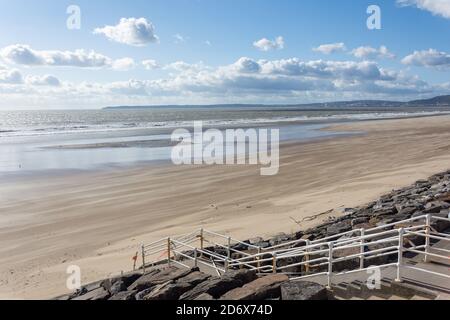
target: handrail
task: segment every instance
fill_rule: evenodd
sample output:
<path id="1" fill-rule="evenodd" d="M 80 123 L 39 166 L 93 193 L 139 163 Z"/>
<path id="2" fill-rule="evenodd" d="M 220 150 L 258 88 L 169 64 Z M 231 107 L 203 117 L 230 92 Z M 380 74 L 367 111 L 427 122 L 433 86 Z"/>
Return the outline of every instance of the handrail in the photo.
<path id="1" fill-rule="evenodd" d="M 303 274 L 298 279 L 309 277 L 313 275 L 326 274 L 328 278 L 328 284 L 331 285 L 333 275 L 340 274 L 333 271 L 335 264 L 344 261 L 359 259 L 359 267 L 354 270 L 344 271 L 349 273 L 358 271 L 366 270 L 364 261 L 384 256 L 397 256 L 398 260 L 395 264 L 397 268 L 397 281 L 402 279 L 401 269 L 404 268 L 403 259 L 404 252 L 410 252 L 424 255 L 425 260 L 429 257 L 448 259 L 450 257 L 430 252 L 430 248 L 443 252 L 449 252 L 449 250 L 441 248 L 433 248 L 431 240 L 450 241 L 450 234 L 436 232 L 432 227 L 432 221 L 450 221 L 450 219 L 428 215 L 424 215 L 368 229 L 356 229 L 312 241 L 302 239 L 290 241 L 264 248 L 231 238 L 218 233 L 202 229 L 178 237 L 162 239 L 146 245 L 142 245 L 143 268 L 145 273 L 145 258 L 155 254 L 168 252 L 168 263 L 173 262 L 186 267 L 186 265 L 177 260 L 176 256 L 171 260 L 172 253 L 183 259 L 193 260 L 195 265 L 202 264 L 224 272 L 232 268 L 247 268 L 261 273 L 274 272 L 281 272 L 291 275 L 298 273 Z M 425 245 L 416 245 L 409 239 L 414 236 L 426 238 Z M 205 242 L 224 250 L 224 254 L 209 250 L 204 247 Z M 361 248 L 356 252 L 352 250 L 344 256 L 335 257 L 336 252 L 355 248 Z M 295 267 L 303 267 L 305 272 L 284 272 Z M 208 236 L 227 240 L 227 244 L 222 244 L 208 238 Z M 376 244 L 395 243 L 387 247 L 377 247 Z M 189 253 L 181 251 L 185 248 L 194 251 L 194 257 Z M 393 266 L 393 263 L 385 263 L 377 267 Z M 426 222 L 415 225 L 407 225 L 422 220 Z M 200 239 L 200 248 L 192 243 Z M 256 249 L 258 253 L 247 252 Z M 397 229 L 395 227 L 405 225 L 405 227 Z M 217 263 L 224 264 L 222 269 Z M 235 245 L 242 245 L 242 250 Z M 323 267 L 328 270 L 322 273 Z M 280 266 L 279 262 L 284 262 Z"/>

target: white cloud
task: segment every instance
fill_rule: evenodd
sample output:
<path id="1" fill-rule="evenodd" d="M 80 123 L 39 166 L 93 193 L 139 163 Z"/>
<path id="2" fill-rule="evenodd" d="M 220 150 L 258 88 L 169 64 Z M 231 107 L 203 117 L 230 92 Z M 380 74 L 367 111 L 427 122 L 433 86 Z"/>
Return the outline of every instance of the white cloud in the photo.
<path id="1" fill-rule="evenodd" d="M 341 52 L 346 50 L 346 47 L 344 43 L 333 43 L 331 44 L 323 44 L 315 48 L 313 48 L 313 51 L 318 52 L 325 54 L 329 54 L 337 52 Z"/>
<path id="2" fill-rule="evenodd" d="M 213 44 L 208 40 L 206 40 L 205 42 L 204 40 L 204 44 L 208 46 L 211 46 Z"/>
<path id="3" fill-rule="evenodd" d="M 106 85 L 105 88 L 111 92 L 117 94 L 121 95 L 134 96 L 144 96 L 148 95 L 148 92 L 146 88 L 146 82 L 132 79 L 131 80 L 123 82 L 116 82 Z"/>
<path id="4" fill-rule="evenodd" d="M 448 19 L 450 19 L 450 0 L 397 0 L 397 3 L 401 6 L 414 6 L 420 9 L 428 11 L 434 14 L 434 15 L 438 15 Z"/>
<path id="5" fill-rule="evenodd" d="M 303 61 L 297 58 L 293 58 L 289 59 L 286 59 L 270 61 L 260 61 L 259 64 L 262 70 L 261 74 L 292 76 L 299 76 L 319 78 L 337 79 L 372 80 L 386 80 L 392 78 L 393 74 L 389 74 L 384 70 L 380 68 L 375 62 L 364 61 L 360 62 L 348 61 L 327 61 L 323 60 Z"/>
<path id="6" fill-rule="evenodd" d="M 32 76 L 30 75 L 26 77 L 25 82 L 26 83 L 31 85 L 40 86 L 60 86 L 61 84 L 60 80 L 56 77 L 51 75 L 37 76 Z"/>
<path id="7" fill-rule="evenodd" d="M 164 69 L 169 70 L 173 70 L 179 72 L 198 72 L 207 68 L 203 63 L 204 62 L 193 63 L 193 64 L 182 61 L 178 61 L 171 63 L 164 66 Z"/>
<path id="8" fill-rule="evenodd" d="M 133 59 L 129 58 L 123 58 L 121 59 L 116 60 L 112 63 L 112 67 L 114 70 L 123 71 L 127 71 L 134 68 L 136 65 Z"/>
<path id="9" fill-rule="evenodd" d="M 257 62 L 252 59 L 246 57 L 242 57 L 232 65 L 232 69 L 236 70 L 239 73 L 259 73 L 261 70 L 261 65 Z"/>
<path id="10" fill-rule="evenodd" d="M 254 42 L 253 45 L 256 48 L 262 51 L 279 50 L 284 49 L 284 44 L 285 46 L 284 40 L 282 36 L 278 36 L 274 41 L 264 38 Z"/>
<path id="11" fill-rule="evenodd" d="M 133 59 L 127 58 L 114 60 L 104 55 L 97 53 L 94 50 L 88 51 L 81 49 L 74 51 L 69 51 L 45 50 L 41 51 L 32 49 L 30 46 L 22 44 L 17 44 L 8 46 L 0 50 L 0 56 L 7 62 L 19 65 L 30 66 L 45 66 L 68 67 L 93 68 L 113 68 L 116 66 L 124 65 L 127 61 L 128 63 Z"/>
<path id="12" fill-rule="evenodd" d="M 411 54 L 405 57 L 402 61 L 403 64 L 410 65 L 430 67 L 434 67 L 439 69 L 443 69 L 450 68 L 450 54 L 443 52 L 438 51 L 435 49 L 428 49 L 430 50 L 419 51 L 415 51 Z"/>
<path id="13" fill-rule="evenodd" d="M 15 69 L 9 70 L 1 66 L 0 71 L 0 83 L 3 84 L 19 84 L 23 82 L 23 78 L 21 72 Z"/>
<path id="14" fill-rule="evenodd" d="M 154 43 L 159 41 L 158 37 L 155 33 L 153 24 L 149 21 L 144 18 L 122 18 L 118 24 L 114 26 L 106 26 L 102 28 L 97 28 L 94 30 L 94 34 L 101 34 L 105 36 L 110 40 L 116 42 L 134 46 L 144 46 L 150 43 Z"/>
<path id="15" fill-rule="evenodd" d="M 385 58 L 390 59 L 394 59 L 395 55 L 390 52 L 387 48 L 386 46 L 382 46 L 378 49 L 368 46 L 362 46 L 352 50 L 351 54 L 357 58 L 364 59 L 375 59 L 379 58 L 381 59 Z"/>
<path id="16" fill-rule="evenodd" d="M 58 86 L 36 85 L 39 81 L 31 81 L 32 77 L 27 77 L 25 83 L 13 85 L 1 84 L 0 90 L 5 100 L 7 95 L 21 95 L 23 101 L 54 102 L 56 106 L 68 103 L 98 106 L 113 104 L 134 104 L 221 103 L 259 103 L 266 101 L 293 103 L 325 99 L 370 99 L 380 98 L 384 99 L 414 97 L 420 94 L 448 91 L 447 85 L 429 85 L 418 77 L 409 75 L 404 72 L 381 68 L 375 61 L 343 61 L 321 60 L 306 61 L 296 58 L 273 60 L 255 60 L 245 56 L 233 63 L 213 68 L 200 63 L 192 64 L 180 61 L 167 65 L 164 69 L 177 70 L 162 78 L 150 80 L 131 80 L 106 83 L 87 82 L 77 83 L 63 82 Z"/>
<path id="17" fill-rule="evenodd" d="M 160 67 L 157 62 L 156 60 L 148 59 L 149 60 L 144 60 L 143 59 L 142 64 L 146 70 L 151 70 L 158 69 Z"/>

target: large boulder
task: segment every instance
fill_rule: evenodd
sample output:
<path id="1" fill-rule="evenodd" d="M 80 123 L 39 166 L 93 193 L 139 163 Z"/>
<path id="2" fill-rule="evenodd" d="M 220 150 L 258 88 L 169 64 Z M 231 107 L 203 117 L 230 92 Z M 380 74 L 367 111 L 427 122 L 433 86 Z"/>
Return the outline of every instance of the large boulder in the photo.
<path id="1" fill-rule="evenodd" d="M 128 290 L 127 289 L 127 287 L 124 281 L 120 280 L 115 282 L 110 286 L 108 291 L 109 291 L 111 295 L 114 295 L 120 292 Z"/>
<path id="2" fill-rule="evenodd" d="M 346 232 L 352 229 L 351 222 L 351 220 L 348 220 L 344 221 L 332 224 L 332 225 L 327 228 L 327 235 L 330 236 L 335 235 Z"/>
<path id="3" fill-rule="evenodd" d="M 291 238 L 287 235 L 284 233 L 280 233 L 269 239 L 269 242 L 270 246 L 275 246 L 280 244 L 284 242 L 288 242 Z"/>
<path id="4" fill-rule="evenodd" d="M 135 296 L 137 292 L 137 291 L 133 290 L 135 291 L 123 291 L 116 294 L 109 298 L 108 300 L 125 301 L 135 300 Z"/>
<path id="5" fill-rule="evenodd" d="M 225 293 L 235 288 L 240 287 L 256 279 L 256 274 L 254 271 L 246 270 L 240 270 L 238 271 L 232 271 L 225 274 L 221 277 L 213 277 L 207 281 L 201 283 L 191 290 L 183 294 L 180 298 L 180 300 L 193 300 L 205 293 L 210 295 L 216 299 L 223 295 Z"/>
<path id="6" fill-rule="evenodd" d="M 435 202 L 430 202 L 425 205 L 425 209 L 423 211 L 424 214 L 428 214 L 437 213 L 441 212 L 442 210 L 449 209 L 450 208 L 450 204 L 446 202 L 442 201 L 433 201 Z"/>
<path id="7" fill-rule="evenodd" d="M 154 288 L 154 287 L 150 288 L 149 288 L 139 292 L 135 294 L 135 300 L 140 301 L 144 300 L 145 296 L 146 296 L 152 292 Z"/>
<path id="8" fill-rule="evenodd" d="M 243 287 L 234 289 L 228 292 L 221 297 L 220 300 L 258 300 L 275 299 L 280 297 L 281 295 L 280 287 L 282 283 L 286 282 L 290 279 L 286 275 L 280 274 L 274 274 L 272 275 L 264 276 L 245 285 Z"/>
<path id="9" fill-rule="evenodd" d="M 76 297 L 73 299 L 71 300 L 83 300 L 81 301 L 88 300 L 96 301 L 101 300 L 106 300 L 110 297 L 110 293 L 102 287 L 100 287 L 98 288 L 93 290 L 86 293 L 86 294 Z"/>
<path id="10" fill-rule="evenodd" d="M 144 297 L 144 300 L 155 300 L 159 301 L 164 300 L 177 300 L 184 293 L 193 288 L 193 285 L 186 282 L 178 283 L 170 282 L 160 285 L 156 286 L 149 294 Z"/>
<path id="11" fill-rule="evenodd" d="M 206 293 L 204 293 L 200 295 L 196 298 L 193 300 L 200 301 L 208 301 L 215 300 L 212 296 Z"/>
<path id="12" fill-rule="evenodd" d="M 169 267 L 158 272 L 151 272 L 147 274 L 142 276 L 129 286 L 127 290 L 131 291 L 134 290 L 141 291 L 152 287 L 158 285 L 171 281 L 174 281 L 180 278 L 184 277 L 193 272 L 198 271 L 198 268 L 192 269 L 181 269 L 174 267 Z"/>
<path id="13" fill-rule="evenodd" d="M 304 281 L 294 282 L 291 281 L 281 284 L 281 299 L 284 300 L 328 300 L 328 292 L 326 287 L 316 283 Z"/>
<path id="14" fill-rule="evenodd" d="M 148 294 L 144 298 L 144 300 L 178 300 L 180 297 L 182 295 L 196 286 L 201 283 L 208 280 L 211 276 L 208 275 L 201 272 L 196 271 L 191 273 L 184 277 L 179 279 L 175 282 L 171 281 L 156 287 Z"/>
<path id="15" fill-rule="evenodd" d="M 196 271 L 189 274 L 182 278 L 180 278 L 176 281 L 179 283 L 188 283 L 193 285 L 194 286 L 195 286 L 211 278 L 211 276 L 202 272 L 198 271 Z"/>

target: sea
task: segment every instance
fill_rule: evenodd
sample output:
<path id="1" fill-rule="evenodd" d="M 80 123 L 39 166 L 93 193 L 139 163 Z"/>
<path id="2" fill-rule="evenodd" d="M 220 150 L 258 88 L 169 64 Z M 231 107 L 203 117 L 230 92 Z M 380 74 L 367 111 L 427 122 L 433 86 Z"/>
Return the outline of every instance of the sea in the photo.
<path id="1" fill-rule="evenodd" d="M 204 129 L 215 128 L 222 130 L 230 128 L 279 128 L 281 142 L 296 141 L 305 141 L 343 135 L 351 133 L 320 130 L 331 124 L 372 120 L 445 115 L 450 113 L 450 109 L 413 108 L 338 108 L 270 107 L 262 106 L 240 107 L 230 106 L 226 107 L 158 107 L 139 109 L 66 110 L 0 111 L 0 177 L 13 174 L 27 174 L 46 171 L 91 170 L 100 168 L 125 167 L 169 161 L 172 147 L 171 135 L 174 130 L 180 128 L 191 130 L 195 121 L 202 121 Z"/>

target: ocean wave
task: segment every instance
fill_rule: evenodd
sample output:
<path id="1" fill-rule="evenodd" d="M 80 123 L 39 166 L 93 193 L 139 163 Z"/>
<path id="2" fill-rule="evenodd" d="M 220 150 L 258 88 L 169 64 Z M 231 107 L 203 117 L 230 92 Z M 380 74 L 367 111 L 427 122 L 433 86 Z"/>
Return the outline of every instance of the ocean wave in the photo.
<path id="1" fill-rule="evenodd" d="M 218 119 L 202 120 L 203 126 L 208 127 L 245 126 L 254 125 L 294 122 L 325 122 L 344 120 L 354 121 L 416 117 L 450 114 L 450 111 L 432 111 L 430 112 L 424 111 L 422 112 L 383 112 L 361 113 L 335 114 L 328 114 L 316 116 L 273 117 L 269 118 L 239 119 Z M 32 136 L 45 135 L 86 133 L 84 134 L 94 133 L 137 130 L 148 129 L 157 129 L 166 128 L 171 129 L 192 127 L 194 121 L 179 121 L 145 122 L 140 123 L 136 122 L 111 123 L 107 124 L 75 125 L 68 125 L 34 128 L 14 129 L 0 129 L 0 137 L 23 136 Z"/>

